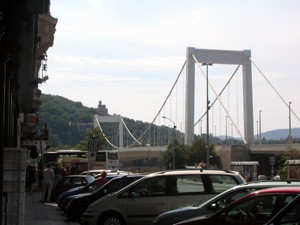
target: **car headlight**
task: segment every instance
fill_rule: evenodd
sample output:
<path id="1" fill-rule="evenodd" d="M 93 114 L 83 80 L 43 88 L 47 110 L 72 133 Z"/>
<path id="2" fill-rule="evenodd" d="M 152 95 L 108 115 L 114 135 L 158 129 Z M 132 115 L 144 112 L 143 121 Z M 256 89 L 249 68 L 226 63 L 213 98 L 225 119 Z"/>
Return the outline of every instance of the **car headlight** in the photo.
<path id="1" fill-rule="evenodd" d="M 86 211 L 88 213 L 94 213 L 96 208 L 97 207 L 91 205 L 89 206 L 88 207 Z"/>

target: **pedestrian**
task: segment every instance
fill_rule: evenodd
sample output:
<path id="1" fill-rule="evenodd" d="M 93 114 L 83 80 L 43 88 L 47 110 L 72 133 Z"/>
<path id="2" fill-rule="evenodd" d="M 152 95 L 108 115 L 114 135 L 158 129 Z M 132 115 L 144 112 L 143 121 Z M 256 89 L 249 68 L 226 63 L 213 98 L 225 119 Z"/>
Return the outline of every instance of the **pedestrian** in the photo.
<path id="1" fill-rule="evenodd" d="M 55 185 L 58 185 L 60 182 L 62 178 L 61 168 L 56 164 L 53 170 L 54 170 L 55 178 Z"/>
<path id="2" fill-rule="evenodd" d="M 28 167 L 27 174 L 27 183 L 29 194 L 32 195 L 33 185 L 36 181 L 36 171 L 34 166 L 29 165 Z"/>
<path id="3" fill-rule="evenodd" d="M 65 170 L 65 176 L 67 176 L 71 174 L 69 166 L 67 166 Z"/>
<path id="4" fill-rule="evenodd" d="M 76 175 L 76 170 L 77 170 L 75 166 L 72 166 L 70 170 L 70 175 Z"/>
<path id="5" fill-rule="evenodd" d="M 51 167 L 50 169 L 50 164 L 47 164 L 46 167 L 43 172 L 43 182 L 42 180 L 43 190 L 42 197 L 40 201 L 43 202 L 50 202 L 51 195 L 53 186 L 54 186 L 55 182 L 55 176 L 54 171 Z"/>
<path id="6" fill-rule="evenodd" d="M 101 173 L 100 177 L 97 179 L 97 184 L 98 188 L 102 187 L 106 182 L 107 184 L 108 179 L 107 181 L 107 173 L 104 169 Z"/>

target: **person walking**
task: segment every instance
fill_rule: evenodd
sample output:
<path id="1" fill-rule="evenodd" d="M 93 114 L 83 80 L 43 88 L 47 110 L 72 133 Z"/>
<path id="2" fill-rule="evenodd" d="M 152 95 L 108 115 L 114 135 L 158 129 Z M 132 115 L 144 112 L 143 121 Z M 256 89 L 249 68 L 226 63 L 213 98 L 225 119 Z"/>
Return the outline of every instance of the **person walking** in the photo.
<path id="1" fill-rule="evenodd" d="M 51 195 L 53 186 L 55 183 L 55 176 L 54 171 L 51 167 L 50 169 L 50 164 L 47 164 L 47 165 L 43 172 L 43 179 L 42 183 L 43 189 L 42 197 L 40 201 L 43 202 L 50 202 Z"/>
<path id="2" fill-rule="evenodd" d="M 36 178 L 36 171 L 34 166 L 29 165 L 28 167 L 27 176 L 27 181 L 29 194 L 32 195 L 33 187 L 34 182 L 35 184 Z"/>
<path id="3" fill-rule="evenodd" d="M 107 184 L 108 179 L 107 181 L 107 172 L 106 171 L 102 171 L 100 176 L 97 180 L 97 186 L 98 188 L 102 187 L 106 182 Z"/>

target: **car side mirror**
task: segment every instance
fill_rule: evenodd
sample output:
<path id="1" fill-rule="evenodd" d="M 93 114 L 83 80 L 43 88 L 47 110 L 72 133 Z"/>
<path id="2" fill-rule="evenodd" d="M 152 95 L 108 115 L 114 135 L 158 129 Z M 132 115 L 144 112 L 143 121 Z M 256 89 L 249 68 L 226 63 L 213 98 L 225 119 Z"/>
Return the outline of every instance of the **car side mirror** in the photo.
<path id="1" fill-rule="evenodd" d="M 217 206 L 216 203 L 214 203 L 210 205 L 209 209 L 214 210 L 216 210 Z"/>

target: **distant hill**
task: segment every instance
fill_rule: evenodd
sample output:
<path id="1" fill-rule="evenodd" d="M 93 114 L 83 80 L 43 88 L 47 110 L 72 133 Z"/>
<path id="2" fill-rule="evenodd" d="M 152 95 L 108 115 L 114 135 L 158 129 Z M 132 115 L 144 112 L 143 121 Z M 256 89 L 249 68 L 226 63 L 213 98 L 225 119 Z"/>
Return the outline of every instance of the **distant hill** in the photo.
<path id="1" fill-rule="evenodd" d="M 278 130 L 273 130 L 262 133 L 262 138 L 264 138 L 268 140 L 278 140 L 285 139 L 287 138 L 289 133 L 289 129 L 276 129 Z M 292 128 L 291 131 L 291 136 L 294 138 L 300 138 L 300 128 Z"/>
<path id="2" fill-rule="evenodd" d="M 42 104 L 38 113 L 39 115 L 39 130 L 41 130 L 46 123 L 49 129 L 51 138 L 54 142 L 52 147 L 57 148 L 60 146 L 74 146 L 80 143 L 85 138 L 87 134 L 93 127 L 94 119 L 94 115 L 98 115 L 103 116 L 103 112 L 106 113 L 108 112 L 101 107 L 97 108 L 90 108 L 85 106 L 80 102 L 75 102 L 64 97 L 53 95 L 42 94 L 41 98 Z M 154 126 L 156 129 L 150 129 L 150 134 L 144 136 L 140 142 L 144 145 L 148 144 L 152 145 L 159 142 L 162 146 L 167 145 L 169 139 L 167 135 L 165 135 L 157 140 L 152 140 L 154 136 L 154 132 L 162 134 L 172 134 L 169 127 L 165 126 Z M 123 118 L 126 125 L 134 137 L 138 138 L 149 126 L 149 123 L 148 123 L 127 118 Z M 119 146 L 118 141 L 118 124 L 114 123 L 106 123 L 101 125 L 102 128 L 106 136 L 114 145 Z M 124 132 L 124 137 L 123 141 L 125 147 L 133 142 L 132 138 Z M 105 148 L 110 149 L 110 145 Z"/>
<path id="3" fill-rule="evenodd" d="M 51 139 L 53 140 L 53 147 L 56 148 L 67 145 L 74 146 L 80 143 L 86 136 L 88 131 L 92 130 L 94 119 L 94 115 L 102 115 L 108 111 L 99 106 L 99 108 L 90 108 L 85 106 L 80 102 L 75 102 L 64 97 L 53 95 L 42 94 L 41 98 L 42 104 L 39 112 L 39 128 L 41 131 L 45 123 L 48 125 L 50 132 Z M 163 146 L 168 144 L 168 141 L 172 139 L 169 135 L 174 135 L 167 126 L 155 126 L 154 130 L 153 127 L 149 130 L 150 134 L 144 135 L 141 141 L 143 145 L 159 145 Z M 127 118 L 123 118 L 130 132 L 137 138 L 148 128 L 149 124 L 148 123 Z M 119 146 L 117 142 L 118 124 L 104 123 L 106 124 L 101 125 L 105 134 L 114 145 Z M 285 140 L 288 135 L 288 129 L 279 129 L 262 133 L 262 139 L 269 140 Z M 291 131 L 293 138 L 300 138 L 300 128 L 293 128 Z M 125 146 L 133 142 L 132 138 L 124 133 L 124 137 L 123 141 Z M 218 143 L 220 143 L 225 140 L 225 136 L 220 136 Z M 153 140 L 157 134 L 162 134 L 160 138 Z M 180 137 L 180 132 L 177 130 L 176 136 Z M 234 137 L 235 140 L 241 141 L 240 139 Z M 111 146 L 106 146 L 108 150 Z M 232 137 L 228 137 L 229 140 Z"/>

